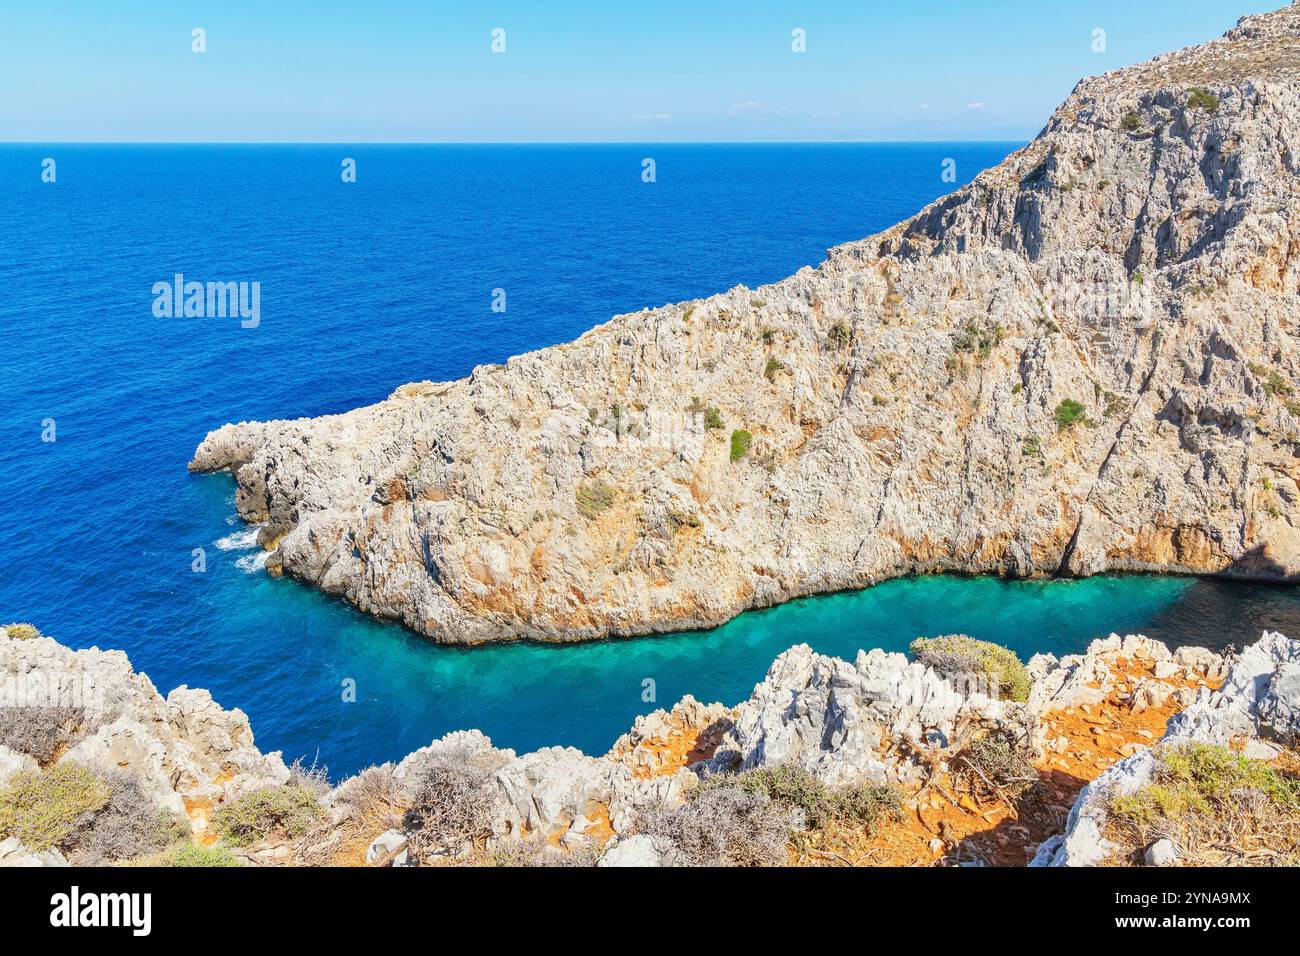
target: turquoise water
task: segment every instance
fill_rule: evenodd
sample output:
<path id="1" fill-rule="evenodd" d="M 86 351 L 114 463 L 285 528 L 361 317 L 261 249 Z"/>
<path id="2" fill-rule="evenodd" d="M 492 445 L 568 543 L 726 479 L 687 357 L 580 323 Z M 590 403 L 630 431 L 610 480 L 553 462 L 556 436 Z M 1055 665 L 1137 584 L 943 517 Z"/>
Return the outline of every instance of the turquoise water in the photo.
<path id="1" fill-rule="evenodd" d="M 601 754 L 629 727 L 635 717 L 688 695 L 734 704 L 747 697 L 777 655 L 796 643 L 851 660 L 859 649 L 905 650 L 914 637 L 960 632 L 1008 645 L 1026 659 L 1039 651 L 1078 653 L 1095 637 L 1140 631 L 1171 643 L 1218 647 L 1252 641 L 1267 627 L 1300 633 L 1300 597 L 1293 588 L 1269 588 L 1222 581 L 1160 576 L 1107 576 L 1078 581 L 1017 581 L 949 576 L 898 579 L 859 591 L 811 597 L 741 616 L 711 631 L 563 646 L 518 643 L 470 649 L 440 647 L 395 625 L 376 622 L 298 582 L 239 572 L 230 556 L 215 572 L 241 598 L 221 605 L 225 621 L 211 649 L 193 643 L 185 651 L 201 673 L 196 682 L 240 703 L 251 703 L 255 729 L 262 711 L 277 733 L 268 743 L 319 758 L 334 770 L 358 768 L 368 762 L 397 758 L 448 730 L 473 727 L 520 751 L 559 743 Z M 237 674 L 218 658 L 231 631 L 247 633 Z M 265 632 L 261 611 L 270 606 L 281 616 L 280 635 Z M 234 483 L 224 475 L 197 480 L 226 496 Z M 357 702 L 343 703 L 339 689 L 346 677 L 357 680 Z M 646 679 L 654 682 L 655 701 L 642 700 Z"/>
<path id="2" fill-rule="evenodd" d="M 335 777 L 405 753 L 451 730 L 476 727 L 518 750 L 561 743 L 600 753 L 642 713 L 687 694 L 733 703 L 747 696 L 777 654 L 798 641 L 849 658 L 862 646 L 901 649 L 915 636 L 962 630 L 1031 651 L 1073 651 L 1111 630 L 1137 630 L 1208 645 L 1254 639 L 1265 624 L 1300 635 L 1295 590 L 1138 578 L 1044 585 L 941 579 L 903 581 L 745 616 L 714 632 L 574 647 L 499 646 L 468 651 L 439 648 L 293 582 L 268 579 L 240 540 L 229 476 L 191 476 L 184 465 L 207 431 L 227 421 L 335 413 L 382 399 L 403 382 L 464 377 L 475 365 L 569 339 L 616 313 L 777 280 L 822 259 L 827 248 L 886 228 L 1005 157 L 1019 143 L 419 147 L 0 145 L 0 496 L 7 520 L 0 541 L 0 622 L 27 620 L 73 647 L 119 647 L 165 691 L 186 682 L 248 712 L 261 747 L 322 759 Z M 155 318 L 153 284 L 178 272 L 199 280 L 261 282 L 261 324 L 246 331 L 235 320 Z M 358 160 L 358 183 L 340 183 L 340 156 Z M 57 185 L 39 179 L 46 156 L 58 159 Z M 657 159 L 657 183 L 640 181 L 643 157 Z M 509 291 L 508 313 L 490 309 L 496 286 Z M 207 572 L 191 573 L 192 550 L 207 549 Z M 956 160 L 960 183 L 940 179 L 947 159 Z M 57 442 L 41 442 L 44 420 L 57 422 Z M 356 680 L 357 702 L 342 701 L 342 681 Z M 645 679 L 656 681 L 657 701 L 642 700 Z"/>

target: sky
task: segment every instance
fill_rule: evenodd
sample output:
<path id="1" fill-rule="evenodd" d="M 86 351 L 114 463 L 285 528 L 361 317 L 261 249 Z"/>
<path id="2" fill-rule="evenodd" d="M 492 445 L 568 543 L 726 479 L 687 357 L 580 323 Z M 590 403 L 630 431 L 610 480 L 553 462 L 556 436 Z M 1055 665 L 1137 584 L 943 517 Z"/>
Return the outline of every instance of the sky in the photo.
<path id="1" fill-rule="evenodd" d="M 0 142 L 673 142 L 903 140 L 1028 140 L 1079 79 L 1221 35 L 1240 15 L 1278 8 L 1285 0 L 891 0 L 647 0 L 491 2 L 487 0 L 230 0 L 202 2 L 183 0 L 0 0 Z M 194 29 L 204 30 L 206 52 L 194 52 Z M 504 30 L 504 52 L 493 52 L 493 30 Z M 1096 30 L 1105 30 L 1104 52 L 1094 51 Z M 795 30 L 802 30 L 806 49 L 795 53 Z"/>

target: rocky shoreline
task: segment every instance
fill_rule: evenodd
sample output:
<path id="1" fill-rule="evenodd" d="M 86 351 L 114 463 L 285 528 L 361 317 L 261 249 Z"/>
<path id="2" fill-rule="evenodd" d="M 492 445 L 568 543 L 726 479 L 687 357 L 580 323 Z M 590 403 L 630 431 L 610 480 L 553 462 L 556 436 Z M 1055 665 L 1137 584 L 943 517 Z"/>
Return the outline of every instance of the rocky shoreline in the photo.
<path id="1" fill-rule="evenodd" d="M 568 641 L 712 627 L 744 610 L 911 573 L 946 571 L 1017 576 L 1087 575 L 1118 570 L 1208 574 L 1291 582 L 1300 574 L 1296 298 L 1299 291 L 1300 6 L 1245 19 L 1222 39 L 1080 83 L 1034 141 L 966 186 L 881 234 L 832 249 L 826 261 L 774 284 L 619 316 L 572 342 L 477 368 L 462 381 L 406 384 L 377 405 L 314 419 L 226 424 L 203 439 L 189 468 L 234 474 L 239 515 L 261 527 L 269 567 L 448 644 L 508 640 Z"/>
<path id="2" fill-rule="evenodd" d="M 1166 646 L 1138 635 L 1095 641 L 1084 656 L 1037 655 L 1027 664 L 1024 700 L 1001 699 L 992 687 L 958 680 L 935 665 L 878 650 L 860 652 L 854 663 L 816 654 L 801 644 L 781 655 L 749 698 L 733 707 L 687 699 L 640 718 L 606 755 L 594 756 L 563 746 L 518 755 L 473 730 L 453 732 L 395 763 L 373 768 L 334 786 L 257 748 L 245 714 L 219 706 L 206 691 L 181 687 L 164 696 L 117 651 L 71 650 L 25 626 L 13 626 L 0 639 L 0 828 L 6 788 L 74 766 L 109 779 L 131 779 L 157 810 L 184 821 L 186 846 L 230 848 L 232 860 L 247 865 L 539 864 L 686 865 L 699 861 L 698 850 L 653 821 L 699 804 L 703 792 L 739 788 L 756 773 L 792 775 L 827 792 L 892 793 L 897 812 L 889 824 L 827 828 L 793 816 L 782 826 L 777 863 L 823 863 L 830 858 L 867 865 L 1092 865 L 1117 852 L 1105 837 L 1108 800 L 1150 782 L 1153 755 L 1163 743 L 1191 741 L 1230 747 L 1266 762 L 1292 758 L 1300 729 L 1300 642 L 1270 633 L 1238 655 Z M 1036 777 L 1016 799 L 959 788 L 959 767 L 972 745 L 1013 735 Z M 299 831 L 237 839 L 238 808 L 300 793 L 315 808 Z M 57 845 L 32 849 L 11 836 L 0 841 L 0 865 L 60 865 L 69 862 Z M 471 836 L 447 846 L 428 837 L 456 814 L 471 816 Z"/>

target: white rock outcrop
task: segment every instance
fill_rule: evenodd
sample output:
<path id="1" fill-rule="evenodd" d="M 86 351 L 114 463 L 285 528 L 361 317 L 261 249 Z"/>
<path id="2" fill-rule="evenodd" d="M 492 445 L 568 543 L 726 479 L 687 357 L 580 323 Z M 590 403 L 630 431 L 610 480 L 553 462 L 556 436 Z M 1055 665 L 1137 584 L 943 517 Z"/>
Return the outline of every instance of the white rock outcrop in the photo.
<path id="1" fill-rule="evenodd" d="M 1257 746 L 1272 739 L 1293 743 L 1300 737 L 1300 723 L 1296 719 L 1300 701 L 1300 685 L 1295 680 L 1296 661 L 1300 659 L 1300 642 L 1276 633 L 1265 633 L 1260 640 L 1244 649 L 1228 666 L 1226 681 L 1218 691 L 1202 688 L 1190 706 L 1171 718 L 1161 743 L 1197 742 L 1225 746 L 1239 740 Z M 1116 849 L 1105 838 L 1109 804 L 1115 797 L 1130 795 L 1150 783 L 1157 766 L 1157 755 L 1147 748 L 1115 764 L 1081 791 L 1070 813 L 1064 834 L 1043 844 L 1032 865 L 1089 866 L 1101 862 Z M 1248 746 L 1247 756 L 1271 756 L 1268 751 L 1252 753 Z"/>
<path id="2" fill-rule="evenodd" d="M 716 773 L 795 763 L 833 785 L 867 782 L 911 782 L 919 780 L 924 768 L 917 758 L 917 748 L 947 747 L 961 724 L 994 726 L 1025 722 L 1026 706 L 994 699 L 977 690 L 967 693 L 931 669 L 896 653 L 860 651 L 854 664 L 814 653 L 808 645 L 799 645 L 781 654 L 749 699 L 738 706 L 736 720 L 707 767 Z"/>
<path id="3" fill-rule="evenodd" d="M 179 687 L 164 699 L 146 675 L 134 671 L 124 652 L 93 649 L 74 651 L 45 636 L 22 640 L 0 635 L 0 707 L 57 708 L 70 716 L 72 728 L 57 761 L 71 761 L 106 772 L 126 771 L 138 777 L 160 807 L 182 814 L 195 805 L 211 805 L 288 779 L 290 773 L 278 753 L 264 754 L 257 749 L 247 717 L 242 711 L 221 709 L 207 691 Z M 16 761 L 7 753 L 0 753 L 0 772 L 33 768 L 37 762 L 29 755 L 19 755 Z"/>

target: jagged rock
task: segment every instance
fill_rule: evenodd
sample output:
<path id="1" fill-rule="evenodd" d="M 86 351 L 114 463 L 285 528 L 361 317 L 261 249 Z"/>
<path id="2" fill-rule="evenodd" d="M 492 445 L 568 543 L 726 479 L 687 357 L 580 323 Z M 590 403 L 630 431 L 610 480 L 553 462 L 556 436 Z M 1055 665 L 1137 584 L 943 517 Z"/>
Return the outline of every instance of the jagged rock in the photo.
<path id="1" fill-rule="evenodd" d="M 28 755 L 19 753 L 4 746 L 0 746 L 0 787 L 12 774 L 22 771 L 33 772 L 39 770 L 39 764 L 34 758 Z"/>
<path id="2" fill-rule="evenodd" d="M 1160 839 L 1145 849 L 1144 854 L 1144 861 L 1147 866 L 1162 867 L 1176 865 L 1180 859 L 1177 849 L 1170 839 Z"/>
<path id="3" fill-rule="evenodd" d="M 774 284 L 619 316 L 572 342 L 479 367 L 459 382 L 406 384 L 377 405 L 315 419 L 227 424 L 204 438 L 189 467 L 234 473 L 239 514 L 256 522 L 281 571 L 446 643 L 509 639 L 572 640 L 713 626 L 745 609 L 914 572 L 1087 575 L 1112 570 L 1195 572 L 1292 581 L 1300 570 L 1300 503 L 1291 474 L 1297 429 L 1286 399 L 1300 375 L 1300 356 L 1291 330 L 1300 273 L 1296 154 L 1300 152 L 1300 7 L 1246 19 L 1223 39 L 1081 82 L 1034 141 L 970 183 L 885 232 L 832 249 L 825 262 Z M 728 434 L 741 427 L 754 435 L 754 453 L 731 463 Z M 1067 400 L 1084 406 L 1075 423 L 1056 416 Z M 725 427 L 705 429 L 703 408 L 716 407 Z M 1211 111 L 1189 96 L 1196 85 L 1215 96 Z"/>
<path id="4" fill-rule="evenodd" d="M 1131 704 L 1133 711 L 1139 713 L 1149 708 L 1157 708 L 1165 706 L 1175 694 L 1175 688 L 1159 680 L 1143 680 L 1137 684 L 1132 693 Z"/>
<path id="5" fill-rule="evenodd" d="M 72 650 L 47 637 L 20 640 L 0 637 L 0 686 L 26 706 L 70 708 L 77 715 L 78 731 L 61 757 L 104 772 L 126 770 L 135 774 L 161 807 L 183 813 L 187 802 L 206 805 L 287 780 L 290 774 L 279 753 L 262 754 L 257 748 L 246 716 L 240 710 L 222 710 L 207 692 L 180 687 L 164 700 L 146 675 L 135 672 L 122 651 Z"/>
<path id="6" fill-rule="evenodd" d="M 797 645 L 779 656 L 748 700 L 737 706 L 735 723 L 705 768 L 715 773 L 792 763 L 797 764 L 832 784 L 916 780 L 923 769 L 913 754 L 899 753 L 896 745 L 910 741 L 919 746 L 947 746 L 961 723 L 991 725 L 1019 719 L 1026 711 L 1025 705 L 995 700 L 980 692 L 964 693 L 936 672 L 897 653 L 860 652 L 855 664 L 816 654 L 807 645 Z"/>
<path id="7" fill-rule="evenodd" d="M 676 767 L 665 767 L 665 750 L 670 750 L 675 743 L 679 749 L 685 746 L 700 760 L 712 754 L 734 723 L 734 710 L 718 703 L 705 705 L 689 694 L 667 711 L 661 709 L 636 718 L 631 730 L 617 740 L 608 755 L 627 766 L 636 774 L 647 776 L 659 774 Z"/>
<path id="8" fill-rule="evenodd" d="M 505 820 L 511 833 L 552 833 L 558 828 L 568 829 L 576 818 L 585 814 L 594 803 L 609 805 L 613 799 L 613 790 L 609 778 L 609 770 L 600 759 L 588 756 L 573 748 L 551 747 L 517 757 L 498 772 L 497 779 L 507 801 Z"/>
<path id="9" fill-rule="evenodd" d="M 634 835 L 613 842 L 597 863 L 597 867 L 658 867 L 664 864 L 657 850 L 653 839 L 645 835 Z"/>
<path id="10" fill-rule="evenodd" d="M 1292 740 L 1296 729 L 1288 702 L 1292 700 L 1291 669 L 1300 657 L 1300 642 L 1268 631 L 1256 643 L 1245 648 L 1228 666 L 1225 684 L 1215 692 L 1203 687 L 1191 705 L 1170 719 L 1162 743 L 1198 742 L 1228 747 L 1235 740 L 1255 741 L 1261 736 Z M 1156 755 L 1148 748 L 1111 766 L 1081 791 L 1066 822 L 1065 832 L 1049 853 L 1043 846 L 1035 857 L 1036 865 L 1085 866 L 1099 863 L 1115 849 L 1103 838 L 1110 802 L 1117 796 L 1130 795 L 1150 783 L 1156 767 Z"/>
<path id="11" fill-rule="evenodd" d="M 0 867 L 65 867 L 69 865 L 61 853 L 56 848 L 38 852 L 28 849 L 16 838 L 11 837 L 0 842 Z"/>
<path id="12" fill-rule="evenodd" d="M 397 830 L 388 830 L 375 839 L 367 849 L 366 862 L 371 865 L 375 865 L 386 858 L 391 866 L 405 866 L 408 858 L 406 835 Z"/>

